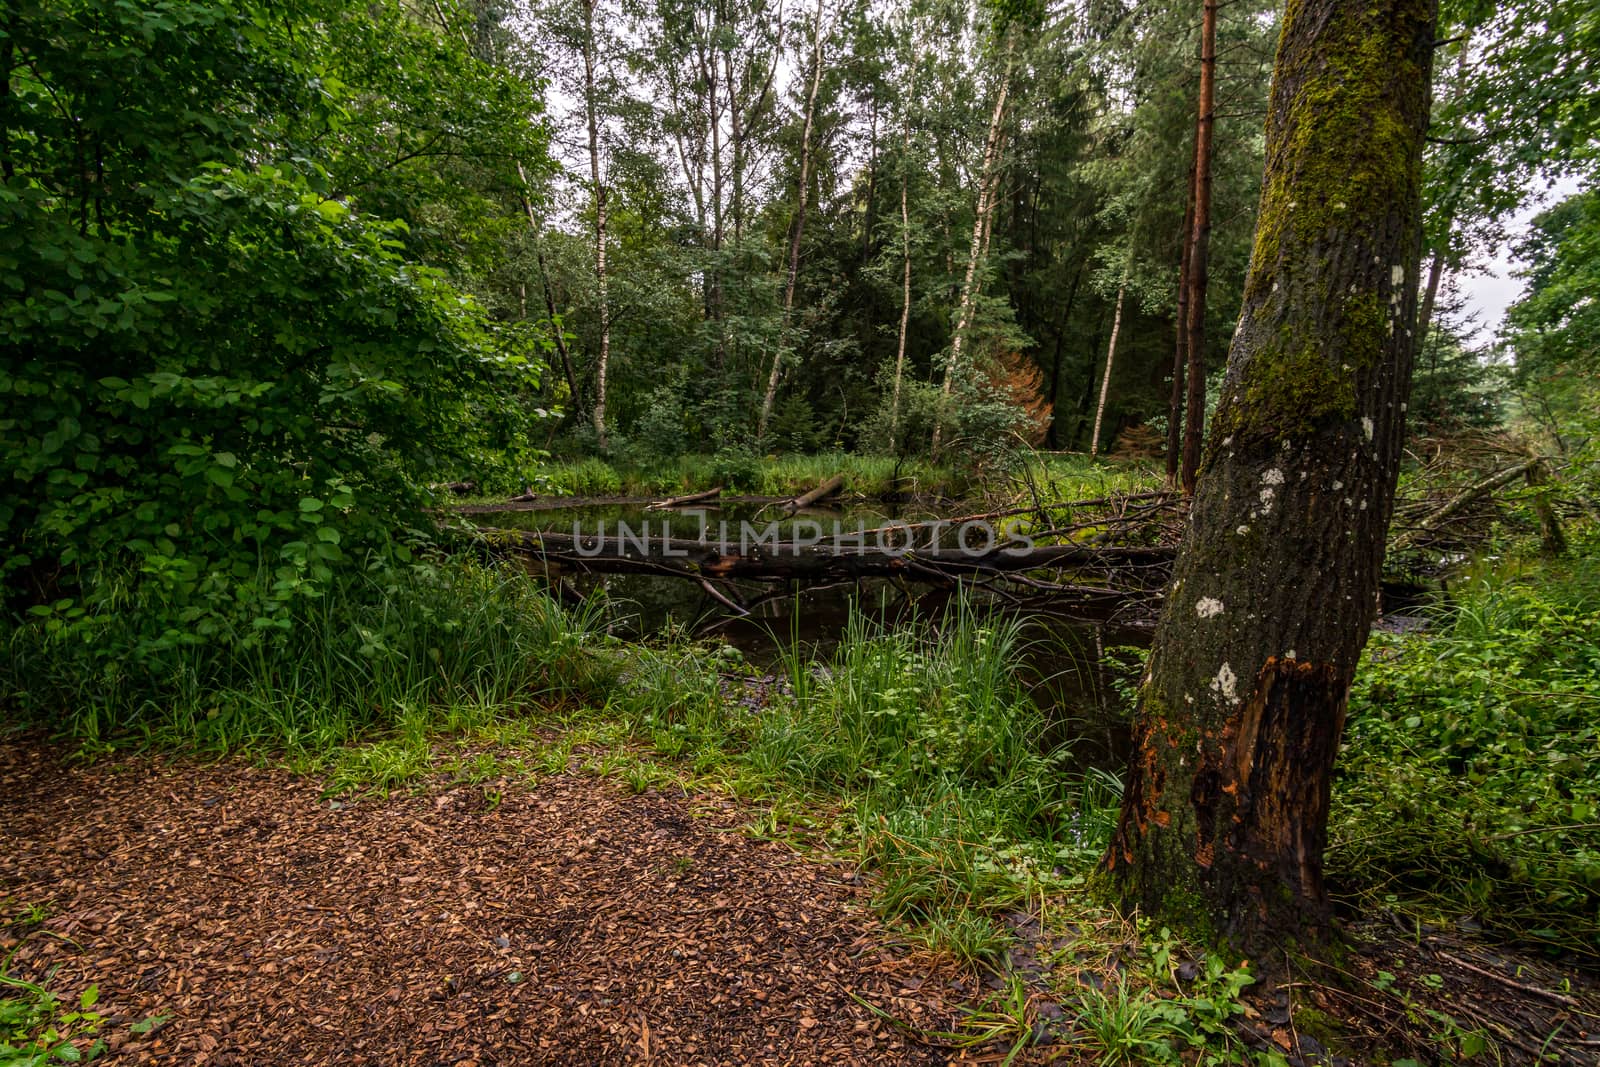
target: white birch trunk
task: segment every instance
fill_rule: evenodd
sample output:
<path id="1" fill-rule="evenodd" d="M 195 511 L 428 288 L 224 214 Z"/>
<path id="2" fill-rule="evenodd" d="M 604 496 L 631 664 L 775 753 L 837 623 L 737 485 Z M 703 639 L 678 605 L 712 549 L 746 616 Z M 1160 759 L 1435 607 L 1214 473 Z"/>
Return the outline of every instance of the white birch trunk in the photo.
<path id="1" fill-rule="evenodd" d="M 803 124 L 796 215 L 791 234 L 787 279 L 785 287 L 779 345 L 772 362 L 758 422 L 757 440 L 764 440 L 772 412 L 782 369 L 783 355 L 787 346 L 789 327 L 796 288 L 800 249 L 808 202 L 811 143 L 815 114 L 815 105 L 823 72 L 822 48 L 825 31 L 823 16 L 823 0 L 818 0 L 816 8 L 813 47 L 813 70 Z"/>

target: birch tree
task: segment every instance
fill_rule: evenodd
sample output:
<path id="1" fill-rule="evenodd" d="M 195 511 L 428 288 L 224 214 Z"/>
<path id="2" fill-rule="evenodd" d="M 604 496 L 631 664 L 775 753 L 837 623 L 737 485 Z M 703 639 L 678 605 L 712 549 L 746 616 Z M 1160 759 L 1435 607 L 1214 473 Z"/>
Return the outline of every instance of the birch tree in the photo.
<path id="1" fill-rule="evenodd" d="M 971 325 L 980 282 L 979 270 L 990 231 L 989 227 L 998 175 L 1006 111 L 1015 56 L 1014 34 L 1008 31 L 1002 69 L 988 126 L 978 176 L 976 201 L 970 245 L 958 302 L 955 322 L 944 370 L 942 394 L 948 401 L 960 369 L 964 343 Z M 941 444 L 942 422 L 936 422 L 933 433 L 933 448 L 936 453 Z"/>
<path id="2" fill-rule="evenodd" d="M 758 440 L 765 439 L 782 371 L 784 355 L 790 348 L 789 336 L 799 269 L 800 253 L 807 213 L 817 98 L 824 72 L 823 45 L 827 32 L 823 0 L 818 0 L 814 14 L 810 77 L 805 104 L 799 153 L 798 184 L 794 217 L 791 224 L 779 341 L 772 360 L 760 411 L 757 433 Z"/>

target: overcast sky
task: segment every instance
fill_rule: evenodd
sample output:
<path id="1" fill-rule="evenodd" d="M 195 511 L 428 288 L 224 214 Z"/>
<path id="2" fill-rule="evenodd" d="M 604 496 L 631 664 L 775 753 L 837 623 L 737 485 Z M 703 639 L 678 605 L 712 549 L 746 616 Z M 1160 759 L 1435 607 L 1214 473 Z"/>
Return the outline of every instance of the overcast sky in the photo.
<path id="1" fill-rule="evenodd" d="M 1523 280 L 1513 275 L 1523 265 L 1513 257 L 1509 246 L 1503 245 L 1492 250 L 1485 256 L 1486 270 L 1467 274 L 1457 279 L 1457 283 L 1467 302 L 1467 310 L 1475 315 L 1481 326 L 1477 340 L 1484 341 L 1492 339 L 1502 322 L 1507 308 L 1521 296 L 1525 287 Z M 1540 212 L 1579 191 L 1580 185 L 1576 179 L 1563 179 L 1555 183 L 1537 200 L 1514 217 L 1508 228 L 1513 243 L 1527 231 L 1530 221 Z"/>

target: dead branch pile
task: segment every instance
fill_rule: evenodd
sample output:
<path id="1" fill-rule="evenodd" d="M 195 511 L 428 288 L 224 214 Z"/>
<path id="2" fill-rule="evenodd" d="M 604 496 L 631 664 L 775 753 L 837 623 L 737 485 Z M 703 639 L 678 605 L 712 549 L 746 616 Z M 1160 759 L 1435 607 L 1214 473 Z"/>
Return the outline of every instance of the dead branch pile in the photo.
<path id="1" fill-rule="evenodd" d="M 873 578 L 941 587 L 974 586 L 1014 603 L 1047 596 L 1057 603 L 1107 609 L 1152 604 L 1165 584 L 1183 525 L 1184 500 L 1174 493 L 1119 494 L 1040 507 L 1016 507 L 928 522 L 893 524 L 831 536 L 782 541 L 734 537 L 727 540 L 670 538 L 632 530 L 626 535 L 484 530 L 478 534 L 494 551 L 518 556 L 553 577 L 585 573 L 653 575 L 694 581 L 725 608 L 741 614 L 776 588 L 787 590 L 793 582 L 813 586 Z"/>

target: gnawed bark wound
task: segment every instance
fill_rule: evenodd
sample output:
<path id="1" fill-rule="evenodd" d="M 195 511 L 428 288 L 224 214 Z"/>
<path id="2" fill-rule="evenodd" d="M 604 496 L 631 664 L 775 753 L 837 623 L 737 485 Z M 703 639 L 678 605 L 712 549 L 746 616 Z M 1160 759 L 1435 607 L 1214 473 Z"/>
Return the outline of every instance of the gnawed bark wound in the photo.
<path id="1" fill-rule="evenodd" d="M 1264 869 L 1275 866 L 1280 877 L 1310 902 L 1323 902 L 1321 867 L 1328 799 L 1328 786 L 1300 773 L 1304 767 L 1330 765 L 1343 732 L 1349 676 L 1332 665 L 1269 657 L 1240 709 L 1230 755 L 1223 761 L 1231 773 L 1237 819 L 1231 820 L 1227 845 L 1239 858 Z"/>

